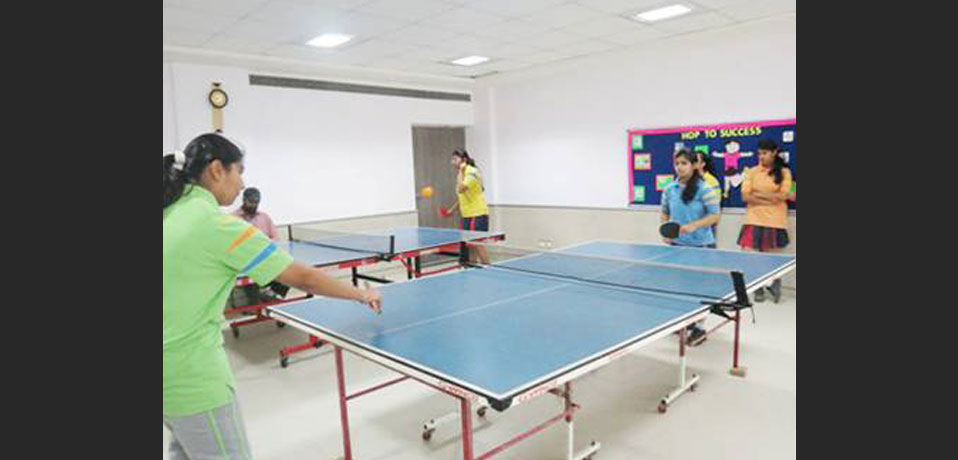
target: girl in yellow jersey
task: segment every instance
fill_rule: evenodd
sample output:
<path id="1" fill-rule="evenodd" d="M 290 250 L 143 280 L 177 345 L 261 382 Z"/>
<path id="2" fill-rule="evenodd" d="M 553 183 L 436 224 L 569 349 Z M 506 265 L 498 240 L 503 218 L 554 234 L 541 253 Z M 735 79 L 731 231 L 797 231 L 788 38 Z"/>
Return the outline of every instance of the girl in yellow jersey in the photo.
<path id="1" fill-rule="evenodd" d="M 722 193 L 720 184 L 715 175 L 714 167 L 708 154 L 697 150 L 695 153 L 696 158 L 695 167 L 705 181 L 708 187 L 715 189 L 720 195 Z M 717 242 L 717 224 L 712 226 L 713 237 L 715 237 Z"/>
<path id="2" fill-rule="evenodd" d="M 721 186 L 715 175 L 714 167 L 708 155 L 700 151 L 696 151 L 695 153 L 697 161 L 694 166 L 699 172 L 709 187 L 717 188 Z"/>
<path id="3" fill-rule="evenodd" d="M 451 163 L 457 172 L 456 190 L 458 198 L 457 203 L 448 211 L 452 213 L 458 205 L 462 218 L 461 228 L 464 230 L 489 232 L 489 212 L 486 200 L 483 193 L 484 189 L 481 176 L 475 162 L 465 150 L 457 150 L 452 153 Z M 488 256 L 483 247 L 476 247 L 479 259 L 483 264 L 488 263 Z"/>

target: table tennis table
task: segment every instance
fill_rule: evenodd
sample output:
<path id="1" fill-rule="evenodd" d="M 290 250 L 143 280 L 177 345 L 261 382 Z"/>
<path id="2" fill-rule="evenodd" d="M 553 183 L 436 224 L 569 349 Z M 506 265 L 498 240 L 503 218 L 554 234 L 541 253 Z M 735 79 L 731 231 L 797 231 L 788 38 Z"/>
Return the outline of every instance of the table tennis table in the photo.
<path id="1" fill-rule="evenodd" d="M 362 233 L 324 233 L 322 237 L 305 240 L 295 240 L 290 226 L 287 241 L 275 241 L 276 245 L 290 253 L 294 259 L 318 268 L 334 270 L 339 269 L 351 269 L 351 279 L 355 286 L 360 279 L 389 284 L 389 280 L 359 273 L 360 267 L 387 262 L 400 261 L 405 268 L 409 279 L 436 274 L 459 268 L 459 264 L 424 272 L 421 257 L 432 254 L 441 254 L 454 257 L 451 262 L 462 262 L 468 254 L 466 244 L 472 242 L 503 240 L 504 233 L 471 231 L 443 228 L 417 227 L 407 227 Z M 312 297 L 310 294 L 299 297 L 254 303 L 240 306 L 226 306 L 225 314 L 240 314 L 245 316 L 229 323 L 233 336 L 239 338 L 239 327 L 272 320 L 264 314 L 264 307 Z M 280 365 L 285 368 L 289 362 L 289 356 L 297 352 L 318 347 L 323 343 L 311 335 L 307 342 L 283 348 L 280 352 Z M 245 274 L 237 277 L 236 288 L 255 284 Z"/>
<path id="2" fill-rule="evenodd" d="M 268 307 L 268 315 L 330 343 L 334 349 L 345 460 L 352 459 L 347 401 L 411 378 L 459 400 L 459 412 L 428 421 L 423 425 L 423 439 L 428 440 L 439 425 L 459 419 L 463 457 L 467 460 L 485 460 L 563 419 L 567 423 L 568 459 L 590 458 L 601 446 L 595 440 L 578 452 L 574 450 L 573 415 L 579 407 L 572 399 L 572 382 L 651 342 L 677 333 L 679 337 L 678 386 L 658 403 L 660 412 L 686 391 L 694 391 L 700 377 L 686 372 L 686 327 L 714 313 L 735 324 L 732 374 L 745 376 L 738 360 L 741 310 L 750 306 L 748 294 L 795 270 L 796 256 L 605 241 L 595 241 L 427 278 L 383 286 L 384 307 L 380 316 L 353 302 L 321 298 Z M 488 406 L 500 412 L 546 394 L 558 396 L 564 403 L 564 411 L 478 456 L 473 451 L 472 411 L 483 417 Z M 343 349 L 399 373 L 400 377 L 351 394 L 346 392 Z"/>

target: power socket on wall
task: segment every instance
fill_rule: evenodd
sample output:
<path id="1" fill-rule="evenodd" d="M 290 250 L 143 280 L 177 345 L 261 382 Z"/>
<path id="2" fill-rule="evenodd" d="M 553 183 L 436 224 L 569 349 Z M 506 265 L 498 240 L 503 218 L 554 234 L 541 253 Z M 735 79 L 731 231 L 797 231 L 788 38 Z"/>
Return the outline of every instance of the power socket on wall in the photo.
<path id="1" fill-rule="evenodd" d="M 544 239 L 540 239 L 538 243 L 539 247 L 542 248 L 547 249 L 551 249 L 553 246 L 553 241 L 551 240 Z"/>

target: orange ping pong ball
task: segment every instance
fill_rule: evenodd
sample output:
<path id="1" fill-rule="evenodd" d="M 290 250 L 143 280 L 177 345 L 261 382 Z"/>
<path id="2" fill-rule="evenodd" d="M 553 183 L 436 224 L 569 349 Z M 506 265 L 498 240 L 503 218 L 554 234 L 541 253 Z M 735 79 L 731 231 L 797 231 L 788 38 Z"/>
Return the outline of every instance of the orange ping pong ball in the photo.
<path id="1" fill-rule="evenodd" d="M 425 186 L 427 187 L 422 188 L 421 192 L 422 196 L 428 198 L 432 196 L 433 194 L 433 188 L 429 186 Z"/>

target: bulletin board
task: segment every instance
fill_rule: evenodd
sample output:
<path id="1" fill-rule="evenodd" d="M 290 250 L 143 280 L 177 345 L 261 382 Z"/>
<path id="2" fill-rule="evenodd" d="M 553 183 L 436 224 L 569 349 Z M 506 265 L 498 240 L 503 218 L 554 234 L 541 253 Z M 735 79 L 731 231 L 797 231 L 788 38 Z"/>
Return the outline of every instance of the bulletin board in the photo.
<path id="1" fill-rule="evenodd" d="M 796 164 L 796 119 L 789 119 L 654 129 L 636 129 L 628 131 L 629 207 L 659 206 L 663 189 L 676 179 L 673 163 L 673 153 L 683 148 L 707 153 L 711 161 L 722 192 L 722 208 L 744 209 L 745 204 L 741 196 L 741 184 L 745 169 L 758 165 L 757 143 L 763 139 L 774 140 L 793 176 L 793 185 L 787 205 L 790 210 L 796 210 L 797 185 Z"/>

